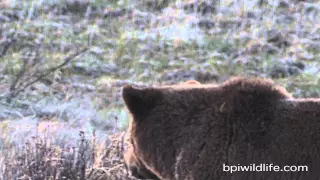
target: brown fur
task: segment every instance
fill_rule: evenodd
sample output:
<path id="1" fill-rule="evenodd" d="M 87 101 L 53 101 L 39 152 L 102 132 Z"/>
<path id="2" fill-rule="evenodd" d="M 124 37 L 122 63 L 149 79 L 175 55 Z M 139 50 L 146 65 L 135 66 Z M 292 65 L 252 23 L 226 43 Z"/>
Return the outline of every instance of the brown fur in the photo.
<path id="1" fill-rule="evenodd" d="M 234 78 L 220 85 L 212 85 L 190 84 L 171 86 L 154 87 L 139 89 L 129 86 L 123 88 L 123 98 L 133 117 L 129 128 L 132 144 L 132 151 L 127 153 L 127 164 L 143 171 L 147 171 L 161 179 L 224 180 L 273 180 L 280 179 L 291 180 L 320 179 L 320 101 L 316 99 L 295 99 L 283 88 L 276 85 L 271 81 L 259 79 Z M 264 163 L 278 165 L 308 165 L 309 172 L 237 172 L 233 173 L 223 172 L 223 164 L 230 165 L 249 165 L 253 163 L 257 164 Z M 152 178 L 145 174 L 142 178 Z"/>
<path id="2" fill-rule="evenodd" d="M 186 84 L 195 84 L 197 85 L 201 84 L 201 83 L 195 80 L 189 80 L 184 83 Z"/>
<path id="3" fill-rule="evenodd" d="M 153 179 L 158 179 L 158 177 L 144 166 L 144 165 L 135 155 L 133 151 L 133 147 L 129 147 L 129 148 L 125 154 L 124 157 L 124 159 L 126 163 L 127 169 L 130 170 L 132 176 L 142 179 L 146 178 Z"/>

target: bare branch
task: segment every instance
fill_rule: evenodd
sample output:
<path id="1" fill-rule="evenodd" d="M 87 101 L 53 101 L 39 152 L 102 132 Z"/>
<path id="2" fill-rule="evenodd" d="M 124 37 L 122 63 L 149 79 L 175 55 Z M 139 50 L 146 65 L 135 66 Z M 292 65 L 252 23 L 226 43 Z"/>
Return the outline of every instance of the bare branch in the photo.
<path id="1" fill-rule="evenodd" d="M 45 77 L 59 69 L 60 69 L 66 65 L 75 58 L 89 49 L 87 48 L 85 48 L 72 54 L 64 59 L 64 60 L 60 65 L 50 68 L 44 72 L 39 75 L 36 76 L 35 79 L 18 88 L 15 87 L 17 83 L 16 81 L 18 81 L 24 73 L 22 71 L 24 70 L 18 71 L 22 73 L 18 73 L 17 80 L 15 80 L 13 84 L 12 85 L 11 84 L 12 88 L 10 86 L 10 93 L 8 97 L 7 96 L 7 101 L 10 102 L 12 98 L 16 96 L 30 86 L 39 81 Z M 18 75 L 22 74 L 21 75 L 21 76 Z"/>
<path id="2" fill-rule="evenodd" d="M 27 63 L 27 61 L 23 61 L 22 67 L 21 68 L 17 74 L 13 82 L 11 83 L 10 87 L 9 91 L 10 89 L 10 93 L 8 97 L 7 101 L 11 101 L 10 100 L 13 95 L 15 91 L 16 92 L 17 85 L 22 77 L 23 77 L 26 71 Z"/>
<path id="3" fill-rule="evenodd" d="M 14 42 L 16 40 L 10 39 L 5 43 L 5 44 L 1 52 L 0 53 L 0 58 L 1 58 L 6 55 L 6 54 L 10 47 Z"/>

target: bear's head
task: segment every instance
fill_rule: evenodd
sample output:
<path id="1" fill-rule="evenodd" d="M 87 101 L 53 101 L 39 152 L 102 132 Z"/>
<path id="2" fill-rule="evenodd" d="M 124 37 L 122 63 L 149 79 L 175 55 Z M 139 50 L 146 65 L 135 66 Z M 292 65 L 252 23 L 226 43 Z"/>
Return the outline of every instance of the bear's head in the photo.
<path id="1" fill-rule="evenodd" d="M 143 88 L 143 89 L 130 86 L 124 86 L 122 95 L 125 103 L 132 116 L 129 128 L 130 140 L 130 146 L 124 156 L 124 160 L 127 167 L 133 176 L 142 179 L 158 179 L 161 177 L 158 172 L 154 170 L 156 165 L 146 162 L 154 161 L 155 156 L 149 153 L 153 152 L 162 151 L 155 146 L 151 146 L 151 144 L 156 138 L 162 136 L 157 133 L 157 129 L 153 125 L 159 123 L 159 125 L 164 122 L 158 120 L 166 118 L 164 111 L 165 111 L 165 107 L 171 104 L 171 108 L 175 107 L 170 101 L 170 91 L 174 89 L 183 89 L 192 86 L 194 87 L 202 84 L 195 80 L 190 80 L 180 84 L 172 86 L 164 86 L 157 88 Z"/>
<path id="2" fill-rule="evenodd" d="M 131 173 L 131 175 L 137 178 L 142 179 L 158 179 L 158 177 L 148 169 L 145 166 L 141 161 L 140 159 L 136 157 L 135 153 L 133 152 L 133 148 L 131 144 L 130 146 L 124 155 L 124 158 L 125 164 L 127 168 Z"/>

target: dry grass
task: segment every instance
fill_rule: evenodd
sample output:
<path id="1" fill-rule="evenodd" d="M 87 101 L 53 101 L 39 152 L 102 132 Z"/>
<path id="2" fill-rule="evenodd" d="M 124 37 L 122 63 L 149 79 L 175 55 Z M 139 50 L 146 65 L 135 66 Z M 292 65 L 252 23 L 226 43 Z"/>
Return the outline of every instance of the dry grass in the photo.
<path id="1" fill-rule="evenodd" d="M 122 179 L 136 179 L 130 176 L 123 163 L 123 152 L 126 146 L 125 139 L 125 133 L 119 133 L 111 135 L 104 144 L 95 144 L 95 134 L 92 135 L 91 139 L 87 139 L 84 133 L 80 131 L 77 147 L 68 147 L 67 145 L 60 147 L 50 144 L 50 140 L 40 137 L 34 137 L 18 149 L 17 148 L 11 149 L 8 147 L 2 151 L 0 161 L 2 165 L 0 167 L 0 179 L 3 180 L 15 179 L 28 180 L 30 179 L 35 180 L 57 180 L 61 179 L 80 180 L 102 180 L 109 179 L 113 180 Z"/>

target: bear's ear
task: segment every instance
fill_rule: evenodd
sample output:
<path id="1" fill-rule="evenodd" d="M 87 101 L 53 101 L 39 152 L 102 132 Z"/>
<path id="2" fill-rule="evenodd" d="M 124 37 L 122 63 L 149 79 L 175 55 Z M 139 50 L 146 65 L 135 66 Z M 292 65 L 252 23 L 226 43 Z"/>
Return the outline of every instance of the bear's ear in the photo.
<path id="1" fill-rule="evenodd" d="M 127 107 L 131 113 L 135 118 L 140 118 L 153 108 L 155 107 L 156 103 L 160 100 L 162 96 L 162 92 L 158 89 L 150 88 L 139 89 L 128 85 L 124 87 L 123 86 L 122 95 L 123 99 Z"/>
<path id="2" fill-rule="evenodd" d="M 189 80 L 184 83 L 185 84 L 194 84 L 198 85 L 201 84 L 201 83 L 195 80 Z"/>

